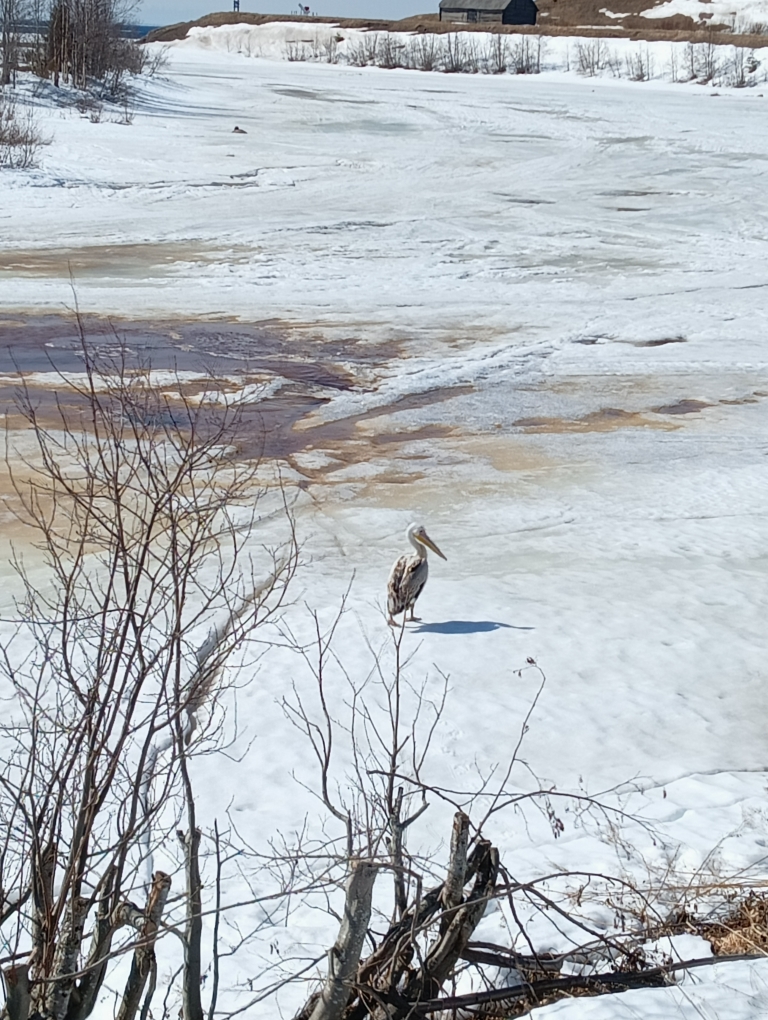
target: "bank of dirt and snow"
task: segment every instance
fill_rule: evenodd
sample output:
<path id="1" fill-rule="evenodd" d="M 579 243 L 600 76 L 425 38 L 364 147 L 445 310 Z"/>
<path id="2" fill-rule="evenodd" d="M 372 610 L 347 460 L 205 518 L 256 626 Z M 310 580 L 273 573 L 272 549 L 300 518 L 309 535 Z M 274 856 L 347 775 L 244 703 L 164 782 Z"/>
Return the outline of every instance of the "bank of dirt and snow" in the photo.
<path id="1" fill-rule="evenodd" d="M 583 76 L 603 76 L 640 82 L 696 83 L 744 88 L 765 83 L 768 72 L 768 35 L 730 41 L 726 37 L 699 41 L 591 37 L 574 34 L 561 36 L 536 33 L 504 34 L 458 31 L 435 34 L 344 27 L 321 22 L 270 22 L 258 25 L 236 24 L 189 27 L 185 38 L 173 44 L 264 59 L 382 67 L 387 69 L 408 68 L 425 71 L 439 70 L 454 73 L 512 73 L 517 74 L 577 72 Z"/>
<path id="2" fill-rule="evenodd" d="M 606 796 L 656 825 L 661 841 L 628 822 L 629 849 L 610 831 L 564 814 L 565 830 L 556 841 L 546 819 L 501 816 L 490 833 L 521 880 L 545 865 L 712 883 L 737 871 L 762 882 L 766 849 L 766 694 L 768 368 L 765 291 L 768 137 L 759 128 L 768 108 L 761 88 L 672 84 L 664 70 L 671 44 L 648 44 L 655 72 L 649 83 L 575 73 L 576 40 L 547 40 L 541 75 L 454 75 L 286 60 L 288 44 L 312 45 L 329 28 L 285 25 L 205 29 L 171 47 L 165 77 L 142 86 L 130 126 L 33 98 L 50 141 L 36 172 L 2 174 L 1 308 L 7 321 L 71 304 L 70 267 L 84 312 L 164 320 L 200 318 L 278 322 L 287 359 L 308 338 L 331 363 L 339 340 L 380 351 L 364 368 L 349 358 L 350 387 L 317 387 L 326 400 L 297 426 L 327 439 L 292 456 L 285 473 L 304 487 L 297 509 L 304 564 L 287 621 L 300 638 L 312 633 L 303 601 L 330 619 L 353 577 L 349 612 L 338 629 L 339 655 L 351 676 L 368 675 L 373 649 L 389 647 L 382 608 L 385 578 L 411 518 L 422 518 L 449 559 L 437 562 L 419 607 L 424 620 L 406 634 L 411 676 L 439 685 L 438 668 L 450 673 L 451 693 L 429 781 L 455 788 L 508 756 L 537 685 L 514 671 L 535 657 L 548 679 L 525 741 L 525 758 L 544 781 L 594 792 L 635 781 Z M 200 816 L 209 820 L 227 808 L 249 841 L 317 822 L 317 804 L 295 780 L 311 781 L 313 759 L 275 702 L 308 679 L 300 658 L 277 641 L 238 709 L 241 745 L 200 770 Z M 536 1014 L 561 1019 L 711 1017 L 752 1020 L 768 1007 L 766 965 L 761 962 L 723 964 L 696 972 L 676 986 L 559 1003 Z M 277 915 L 260 944 L 227 961 L 226 1008 L 249 1002 L 248 981 L 265 960 L 314 959 L 334 940 L 334 921 L 307 909 L 286 923 Z M 437 807 L 418 839 L 433 847 L 446 837 L 446 812 Z M 508 919 L 501 908 L 484 919 L 480 938 L 502 943 Z M 303 999 L 302 987 L 281 993 L 286 1016 Z M 274 1002 L 252 1005 L 249 1017 L 275 1017 Z M 213 363 L 226 375 L 227 351 L 211 343 Z M 611 911 L 595 906 L 594 921 L 613 931 Z M 318 430 L 347 421 L 343 441 Z M 568 939 L 533 927 L 556 950 Z"/>

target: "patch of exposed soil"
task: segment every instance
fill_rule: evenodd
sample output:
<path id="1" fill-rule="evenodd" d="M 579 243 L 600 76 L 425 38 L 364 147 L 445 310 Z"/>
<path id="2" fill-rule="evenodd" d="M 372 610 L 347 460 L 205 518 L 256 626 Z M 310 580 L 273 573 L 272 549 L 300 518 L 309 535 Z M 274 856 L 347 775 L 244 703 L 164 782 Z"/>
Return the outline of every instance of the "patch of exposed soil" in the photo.
<path id="1" fill-rule="evenodd" d="M 234 263 L 249 261 L 255 250 L 245 245 L 218 246 L 199 241 L 180 242 L 158 242 L 90 245 L 74 247 L 35 249 L 11 249 L 0 252 L 0 273 L 9 272 L 15 276 L 28 277 L 42 276 L 68 278 L 72 273 L 81 279 L 93 275 L 119 278 L 144 278 L 151 268 L 154 276 L 170 275 L 178 263 Z"/>
<path id="2" fill-rule="evenodd" d="M 674 403 L 663 405 L 652 409 L 654 414 L 678 416 L 699 413 L 704 409 L 713 405 L 711 403 L 695 399 L 682 399 Z"/>
<path id="3" fill-rule="evenodd" d="M 532 417 L 518 419 L 512 423 L 515 427 L 538 433 L 571 433 L 606 432 L 624 428 L 638 428 L 671 429 L 677 426 L 651 419 L 639 412 L 631 412 L 616 408 L 608 407 L 574 418 L 550 417 Z"/>

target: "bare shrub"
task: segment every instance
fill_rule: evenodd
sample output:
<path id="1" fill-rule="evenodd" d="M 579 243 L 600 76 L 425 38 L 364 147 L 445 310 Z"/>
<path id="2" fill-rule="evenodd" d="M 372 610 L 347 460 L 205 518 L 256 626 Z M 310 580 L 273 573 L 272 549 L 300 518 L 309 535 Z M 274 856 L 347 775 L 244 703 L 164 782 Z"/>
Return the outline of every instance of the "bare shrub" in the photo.
<path id="1" fill-rule="evenodd" d="M 422 71 L 432 71 L 436 69 L 439 58 L 439 49 L 436 35 L 430 33 L 426 33 L 411 39 L 408 51 L 408 58 L 409 66 Z"/>
<path id="2" fill-rule="evenodd" d="M 359 39 L 354 44 L 350 44 L 347 53 L 347 58 L 349 63 L 354 66 L 361 66 L 377 65 L 378 61 L 379 43 L 379 34 L 375 32 L 370 33 L 366 33 Z"/>
<path id="3" fill-rule="evenodd" d="M 711 82 L 717 77 L 720 70 L 720 57 L 718 48 L 710 38 L 706 43 L 700 44 L 699 50 L 698 71 L 698 79 L 703 85 Z"/>
<path id="4" fill-rule="evenodd" d="M 157 47 L 149 51 L 147 47 L 142 47 L 141 52 L 142 59 L 141 70 L 141 74 L 145 75 L 149 77 L 153 77 L 159 74 L 168 67 L 169 61 L 170 47 L 166 45 L 167 46 Z"/>
<path id="5" fill-rule="evenodd" d="M 651 56 L 649 47 L 646 45 L 644 50 L 637 50 L 629 53 L 626 57 L 626 65 L 628 77 L 634 81 L 647 81 L 651 79 L 653 72 L 653 61 Z"/>
<path id="6" fill-rule="evenodd" d="M 510 65 L 515 74 L 539 74 L 541 69 L 542 41 L 541 36 L 532 37 L 526 35 L 517 39 L 512 47 Z"/>
<path id="7" fill-rule="evenodd" d="M 201 1017 L 201 940 L 204 894 L 198 858 L 202 833 L 196 821 L 190 760 L 220 745 L 227 661 L 280 605 L 296 562 L 294 544 L 252 558 L 245 545 L 258 519 L 255 508 L 260 499 L 254 465 L 235 458 L 239 412 L 218 402 L 215 387 L 194 401 L 153 384 L 150 365 L 129 366 L 130 353 L 122 346 L 113 357 L 96 358 L 84 342 L 82 375 L 59 382 L 64 397 L 52 426 L 40 420 L 34 395 L 23 390 L 18 402 L 35 450 L 24 456 L 7 436 L 13 507 L 44 548 L 48 576 L 40 589 L 18 563 L 20 590 L 15 630 L 4 631 L 0 669 L 6 707 L 0 719 L 0 888 L 0 942 L 12 950 L 12 982 L 29 988 L 26 1000 L 2 1011 L 7 1020 L 87 1020 L 112 977 L 116 954 L 129 953 L 134 960 L 111 1014 L 122 1020 L 148 1016 L 157 977 L 156 944 L 171 928 L 184 946 L 181 979 L 184 1017 Z M 168 872 L 153 869 L 153 854 L 162 846 Z M 215 981 L 209 1013 L 215 1014 Z M 221 893 L 220 866 L 214 888 Z"/>
<path id="8" fill-rule="evenodd" d="M 0 166 L 12 169 L 29 169 L 35 166 L 40 149 L 49 142 L 41 134 L 31 109 L 20 113 L 15 102 L 0 92 Z"/>
<path id="9" fill-rule="evenodd" d="M 757 84 L 756 73 L 760 65 L 760 61 L 756 57 L 754 50 L 747 50 L 742 47 L 733 47 L 730 57 L 723 64 L 723 77 L 725 84 L 739 88 L 747 87 Z"/>
<path id="10" fill-rule="evenodd" d="M 605 60 L 605 67 L 614 78 L 621 78 L 623 66 L 620 56 L 612 50 L 607 50 Z"/>
<path id="11" fill-rule="evenodd" d="M 351 42 L 347 48 L 346 57 L 349 64 L 353 66 L 363 67 L 368 65 L 367 52 L 366 48 L 360 40 L 353 43 Z"/>
<path id="12" fill-rule="evenodd" d="M 90 122 L 95 124 L 101 122 L 104 106 L 103 102 L 90 93 L 79 95 L 75 103 L 75 107 L 81 115 L 88 118 Z"/>
<path id="13" fill-rule="evenodd" d="M 671 81 L 675 83 L 679 81 L 679 75 L 677 53 L 676 46 L 675 48 L 674 44 L 670 46 L 670 60 L 669 58 L 670 75 Z"/>
<path id="14" fill-rule="evenodd" d="M 721 70 L 721 60 L 719 49 L 711 38 L 705 43 L 695 43 L 689 42 L 685 51 L 685 61 L 686 81 L 696 81 L 701 84 L 709 84 L 717 78 Z"/>
<path id="15" fill-rule="evenodd" d="M 685 81 L 694 81 L 697 77 L 697 48 L 696 44 L 689 42 L 686 47 L 684 53 Z"/>
<path id="16" fill-rule="evenodd" d="M 284 51 L 286 59 L 290 62 L 305 62 L 310 61 L 311 53 L 303 42 L 289 40 L 286 42 Z"/>
<path id="17" fill-rule="evenodd" d="M 477 48 L 476 43 L 474 38 L 470 36 L 466 41 L 465 73 L 477 73 L 480 68 L 480 59 Z"/>
<path id="18" fill-rule="evenodd" d="M 493 33 L 487 43 L 485 57 L 485 64 L 489 73 L 496 74 L 501 74 L 506 72 L 509 60 L 509 51 L 508 42 L 506 36 L 499 33 Z"/>
<path id="19" fill-rule="evenodd" d="M 466 34 L 457 32 L 455 33 L 447 33 L 443 38 L 441 58 L 442 70 L 446 73 L 460 73 L 468 71 L 469 58 Z"/>
<path id="20" fill-rule="evenodd" d="M 127 99 L 123 102 L 121 111 L 119 115 L 113 122 L 122 125 L 129 126 L 133 123 L 135 116 L 135 107 Z"/>
<path id="21" fill-rule="evenodd" d="M 322 47 L 322 54 L 325 62 L 331 64 L 337 64 L 340 58 L 339 49 L 339 43 L 343 41 L 343 37 L 336 35 L 330 35 L 323 40 Z"/>
<path id="22" fill-rule="evenodd" d="M 391 32 L 385 32 L 380 38 L 377 49 L 377 65 L 386 69 L 393 69 L 405 66 L 404 57 L 404 47 Z"/>
<path id="23" fill-rule="evenodd" d="M 580 41 L 576 42 L 577 68 L 578 73 L 584 76 L 596 76 L 604 70 L 608 53 L 608 47 L 599 37 L 585 42 Z"/>

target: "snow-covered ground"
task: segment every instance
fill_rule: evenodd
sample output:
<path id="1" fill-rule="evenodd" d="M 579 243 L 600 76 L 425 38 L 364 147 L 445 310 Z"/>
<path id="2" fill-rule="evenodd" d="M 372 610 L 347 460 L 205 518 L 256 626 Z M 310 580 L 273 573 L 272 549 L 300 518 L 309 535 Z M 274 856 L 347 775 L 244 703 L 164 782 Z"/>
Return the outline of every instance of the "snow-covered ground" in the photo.
<path id="1" fill-rule="evenodd" d="M 627 793 L 626 807 L 653 820 L 668 842 L 655 847 L 637 830 L 638 868 L 663 867 L 676 844 L 681 881 L 716 856 L 721 871 L 759 866 L 766 853 L 765 767 L 768 760 L 765 622 L 768 609 L 768 350 L 766 346 L 768 101 L 760 91 L 592 78 L 554 69 L 537 76 L 461 76 L 268 60 L 233 52 L 211 31 L 172 47 L 166 74 L 142 89 L 132 125 L 90 119 L 40 98 L 39 115 L 51 141 L 37 171 L 0 176 L 0 309 L 6 318 L 70 305 L 69 263 L 82 310 L 127 318 L 279 320 L 287 354 L 313 336 L 320 352 L 343 337 L 380 350 L 351 391 L 327 390 L 328 402 L 300 424 L 308 445 L 291 460 L 291 476 L 309 483 L 297 518 L 305 559 L 288 622 L 299 635 L 309 632 L 304 600 L 330 618 L 352 577 L 350 612 L 339 627 L 338 651 L 351 676 L 367 675 L 374 650 L 390 642 L 382 608 L 386 575 L 409 520 L 422 519 L 449 559 L 435 562 L 420 608 L 423 621 L 406 634 L 410 675 L 437 685 L 438 669 L 449 674 L 451 693 L 430 778 L 453 788 L 508 757 L 537 686 L 532 671 L 515 673 L 532 656 L 548 676 L 524 746 L 532 770 L 560 788 L 598 791 L 636 779 L 642 792 Z M 255 739 L 244 765 L 224 758 L 201 769 L 205 825 L 222 809 L 222 789 L 246 837 L 297 827 L 317 809 L 295 780 L 311 777 L 311 757 L 275 703 L 306 676 L 296 653 L 275 648 L 238 709 L 244 740 Z M 768 970 L 761 964 L 704 969 L 678 987 L 559 1004 L 536 1013 L 544 1019 L 699 1017 L 746 1020 L 768 1015 Z M 492 824 L 491 834 L 521 876 L 550 861 L 573 868 L 616 869 L 616 844 L 599 831 L 570 823 L 556 844 L 547 827 L 511 815 Z M 329 928 L 316 917 L 268 935 L 286 954 L 328 944 Z M 438 810 L 423 839 L 445 838 L 445 820 Z M 239 957 L 229 980 L 247 980 L 251 963 Z M 275 1005 L 261 1004 L 247 1015 L 275 1017 Z M 493 914 L 484 931 L 505 938 Z M 343 440 L 325 425 L 347 421 Z M 283 999 L 288 1014 L 301 988 Z"/>

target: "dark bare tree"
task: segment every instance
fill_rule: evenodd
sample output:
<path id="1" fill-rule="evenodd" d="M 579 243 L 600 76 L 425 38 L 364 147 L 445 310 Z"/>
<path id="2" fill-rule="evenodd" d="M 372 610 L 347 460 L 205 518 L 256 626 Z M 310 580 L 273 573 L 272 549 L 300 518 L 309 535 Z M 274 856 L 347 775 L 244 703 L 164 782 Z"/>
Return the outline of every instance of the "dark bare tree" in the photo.
<path id="1" fill-rule="evenodd" d="M 79 89 L 84 90 L 94 86 L 109 96 L 118 95 L 126 75 L 139 73 L 144 65 L 144 57 L 137 41 L 126 37 L 122 27 L 129 19 L 131 5 L 124 0 L 52 0 L 46 47 L 46 69 L 56 85 L 67 82 Z"/>
<path id="2" fill-rule="evenodd" d="M 187 921 L 175 926 L 184 946 L 183 981 L 185 1020 L 201 1020 L 201 917 L 204 909 L 199 857 L 201 834 L 188 762 L 195 754 L 215 748 L 222 732 L 222 702 L 232 681 L 226 669 L 259 627 L 281 609 L 297 560 L 291 520 L 281 497 L 285 542 L 272 550 L 256 543 L 265 490 L 257 483 L 257 465 L 239 458 L 240 413 L 224 403 L 213 382 L 201 393 L 185 394 L 183 385 L 157 387 L 148 366 L 129 365 L 126 350 L 106 359 L 95 354 L 82 336 L 84 372 L 77 377 L 62 377 L 55 404 L 38 407 L 32 392 L 23 388 L 18 402 L 34 452 L 20 455 L 12 430 L 6 435 L 14 511 L 37 534 L 40 563 L 33 572 L 19 558 L 16 563 L 24 594 L 17 604 L 15 630 L 0 649 L 0 934 L 5 952 L 3 1016 L 11 1020 L 84 1020 L 92 1013 L 108 974 L 121 956 L 133 958 L 119 1009 L 120 1020 L 146 1017 L 156 984 L 155 950 L 171 890 Z M 182 853 L 177 867 L 167 849 L 179 824 Z M 163 870 L 152 862 L 164 843 Z"/>

